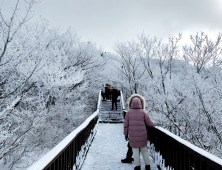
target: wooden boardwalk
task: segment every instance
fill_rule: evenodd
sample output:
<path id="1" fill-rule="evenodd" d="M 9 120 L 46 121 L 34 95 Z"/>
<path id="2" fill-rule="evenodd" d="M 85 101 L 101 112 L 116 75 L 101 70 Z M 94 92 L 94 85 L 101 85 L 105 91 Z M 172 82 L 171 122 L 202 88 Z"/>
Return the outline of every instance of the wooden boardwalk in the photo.
<path id="1" fill-rule="evenodd" d="M 125 164 L 121 163 L 121 159 L 125 158 L 127 151 L 127 143 L 128 143 L 125 139 L 123 133 L 123 123 L 114 124 L 104 123 L 100 123 L 98 127 L 98 130 L 92 143 L 90 147 L 85 160 L 81 169 L 82 170 L 133 170 L 134 168 L 134 164 Z M 145 166 L 141 155 L 140 159 L 141 163 L 141 170 L 145 170 Z M 151 170 L 158 170 L 157 166 L 156 165 L 152 163 L 151 166 Z"/>

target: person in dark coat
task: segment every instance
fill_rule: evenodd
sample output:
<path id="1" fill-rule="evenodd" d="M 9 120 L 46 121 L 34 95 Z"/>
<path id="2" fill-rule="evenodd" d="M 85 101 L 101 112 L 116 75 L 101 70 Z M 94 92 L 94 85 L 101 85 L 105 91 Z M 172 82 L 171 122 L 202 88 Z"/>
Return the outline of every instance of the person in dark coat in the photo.
<path id="1" fill-rule="evenodd" d="M 109 98 L 112 99 L 113 87 L 111 86 L 109 86 Z"/>
<path id="2" fill-rule="evenodd" d="M 117 89 L 113 89 L 112 92 L 112 111 L 114 108 L 114 103 L 116 107 L 116 111 L 117 109 L 117 99 L 119 95 L 119 91 L 118 93 Z"/>
<path id="3" fill-rule="evenodd" d="M 132 158 L 133 154 L 132 148 L 129 143 L 129 141 L 127 145 L 128 148 L 126 156 L 126 158 L 121 160 L 122 163 L 133 163 L 131 162 L 135 160 Z M 125 120 L 125 118 L 126 112 L 124 112 L 123 116 Z"/>
<path id="4" fill-rule="evenodd" d="M 105 89 L 105 95 L 107 100 L 111 99 L 109 98 L 110 94 L 109 95 L 110 91 L 109 93 L 110 89 L 109 91 L 109 86 L 110 85 L 106 84 Z"/>

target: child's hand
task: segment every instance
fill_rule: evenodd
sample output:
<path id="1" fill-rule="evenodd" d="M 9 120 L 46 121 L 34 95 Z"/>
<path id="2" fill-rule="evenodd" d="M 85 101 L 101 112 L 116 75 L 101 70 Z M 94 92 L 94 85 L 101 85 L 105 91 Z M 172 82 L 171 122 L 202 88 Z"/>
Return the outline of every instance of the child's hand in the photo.
<path id="1" fill-rule="evenodd" d="M 125 135 L 125 140 L 128 141 L 129 140 L 128 135 Z"/>

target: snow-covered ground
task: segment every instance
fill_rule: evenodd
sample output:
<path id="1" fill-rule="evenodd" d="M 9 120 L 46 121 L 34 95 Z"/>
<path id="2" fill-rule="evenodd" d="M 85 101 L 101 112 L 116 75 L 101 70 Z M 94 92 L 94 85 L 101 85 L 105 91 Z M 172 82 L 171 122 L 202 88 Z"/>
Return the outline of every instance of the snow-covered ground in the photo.
<path id="1" fill-rule="evenodd" d="M 127 147 L 127 143 L 128 143 L 125 139 L 123 133 L 123 123 L 115 124 L 108 124 L 104 123 L 104 124 L 100 123 L 98 127 L 98 130 L 92 143 L 90 147 L 85 160 L 81 169 L 82 170 L 127 170 L 134 169 L 134 164 L 125 164 L 121 163 L 121 159 L 125 158 L 128 149 Z M 141 160 L 141 170 L 145 170 L 145 167 L 144 162 L 141 155 L 140 162 Z M 157 165 L 151 164 L 151 170 L 158 170 L 156 166 Z"/>

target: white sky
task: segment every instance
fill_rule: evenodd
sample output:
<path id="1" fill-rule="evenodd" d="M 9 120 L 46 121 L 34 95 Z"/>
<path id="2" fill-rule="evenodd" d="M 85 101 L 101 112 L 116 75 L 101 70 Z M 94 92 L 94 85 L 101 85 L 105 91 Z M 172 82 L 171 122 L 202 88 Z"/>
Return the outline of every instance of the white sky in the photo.
<path id="1" fill-rule="evenodd" d="M 170 36 L 175 36 L 179 33 L 183 33 L 183 41 L 187 41 L 190 34 L 195 34 L 198 32 L 203 31 L 214 37 L 220 32 L 222 32 L 222 0 L 43 0 L 34 7 L 35 17 L 31 20 L 34 21 L 40 17 L 47 19 L 52 27 L 58 27 L 64 30 L 71 26 L 81 37 L 85 41 L 92 41 L 96 43 L 98 47 L 102 46 L 104 50 L 112 52 L 113 50 L 114 43 L 118 41 L 122 42 L 138 38 L 137 35 L 143 32 L 148 35 L 152 36 L 156 36 L 165 40 Z M 5 0 L 5 6 L 12 6 L 15 4 L 16 0 Z"/>

